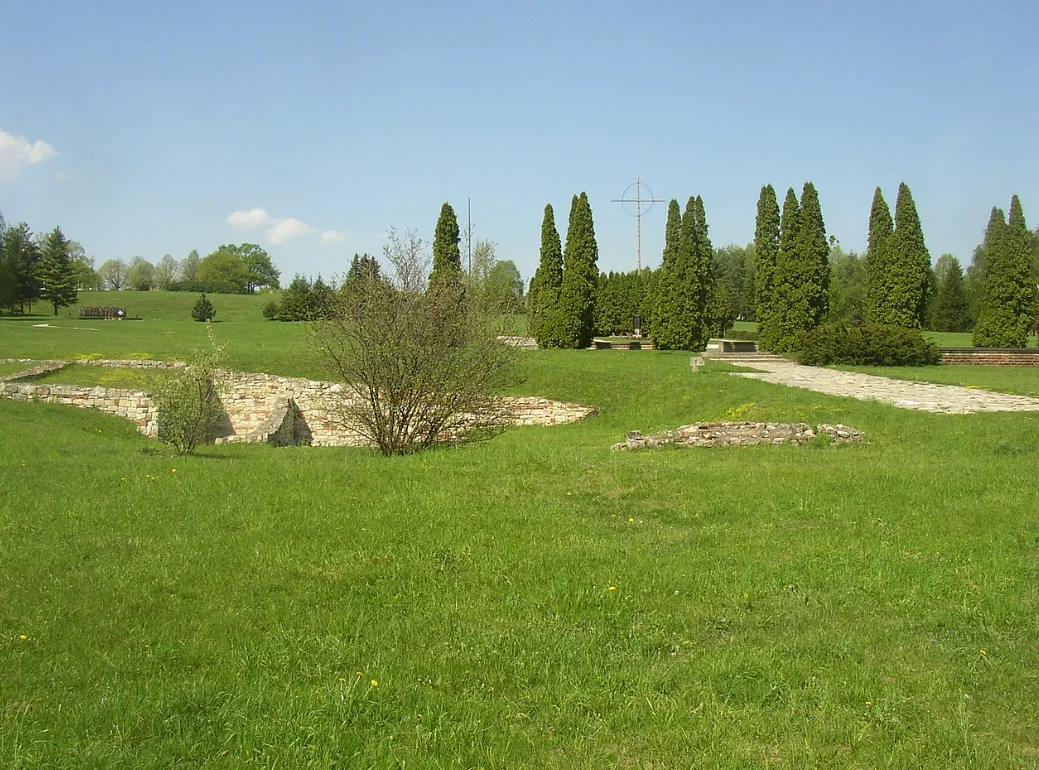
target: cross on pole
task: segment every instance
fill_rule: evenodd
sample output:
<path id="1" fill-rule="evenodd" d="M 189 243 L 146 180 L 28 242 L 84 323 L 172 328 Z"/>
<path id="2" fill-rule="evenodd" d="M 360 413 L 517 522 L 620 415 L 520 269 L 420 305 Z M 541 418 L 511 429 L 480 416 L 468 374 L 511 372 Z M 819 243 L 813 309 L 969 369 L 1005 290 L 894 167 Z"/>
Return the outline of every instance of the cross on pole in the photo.
<path id="1" fill-rule="evenodd" d="M 661 199 L 655 199 L 648 185 L 646 187 L 649 192 L 649 198 L 642 198 L 640 174 L 637 174 L 635 183 L 627 188 L 621 199 L 614 199 L 610 202 L 617 202 L 622 204 L 629 203 L 636 203 L 637 239 L 637 270 L 641 273 L 641 227 L 642 203 L 649 203 L 651 209 L 654 202 L 666 202 Z M 633 199 L 626 197 L 633 186 L 635 189 L 635 198 Z"/>

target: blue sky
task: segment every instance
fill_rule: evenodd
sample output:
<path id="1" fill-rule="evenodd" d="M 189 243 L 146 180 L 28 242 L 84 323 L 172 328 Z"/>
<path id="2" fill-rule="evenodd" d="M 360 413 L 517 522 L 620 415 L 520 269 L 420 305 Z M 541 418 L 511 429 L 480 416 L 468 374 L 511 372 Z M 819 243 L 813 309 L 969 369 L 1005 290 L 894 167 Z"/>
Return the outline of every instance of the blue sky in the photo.
<path id="1" fill-rule="evenodd" d="M 572 194 L 587 191 L 595 217 L 602 270 L 634 269 L 636 222 L 615 203 L 638 173 L 658 198 L 703 196 L 715 246 L 751 241 L 760 185 L 771 182 L 780 195 L 810 179 L 818 189 L 828 230 L 848 250 L 863 251 L 872 192 L 879 184 L 892 207 L 899 181 L 912 188 L 932 258 L 949 251 L 968 263 L 994 204 L 1004 208 L 1019 193 L 1032 229 L 1039 225 L 1039 100 L 1039 56 L 1033 44 L 1039 9 L 1035 2 L 734 2 L 312 3 L 66 3 L 1 1 L 4 39 L 0 51 L 0 210 L 9 222 L 26 221 L 39 233 L 59 225 L 97 259 L 183 257 L 194 247 L 204 255 L 224 242 L 263 244 L 287 280 L 295 272 L 328 276 L 345 271 L 353 252 L 380 253 L 387 227 L 414 228 L 431 240 L 442 202 L 451 202 L 464 225 L 469 197 L 475 234 L 496 242 L 499 259 L 513 259 L 527 279 L 537 265 L 543 207 L 551 202 L 563 238 Z M 643 264 L 659 265 L 666 203 L 643 216 Z"/>

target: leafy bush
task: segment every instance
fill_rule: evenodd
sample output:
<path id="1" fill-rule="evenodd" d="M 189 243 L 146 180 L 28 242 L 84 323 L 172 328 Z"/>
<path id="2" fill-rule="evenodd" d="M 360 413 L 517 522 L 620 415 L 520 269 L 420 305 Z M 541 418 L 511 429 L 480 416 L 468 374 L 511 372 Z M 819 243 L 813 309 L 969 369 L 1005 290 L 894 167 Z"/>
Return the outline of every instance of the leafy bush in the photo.
<path id="1" fill-rule="evenodd" d="M 155 402 L 158 412 L 158 438 L 173 448 L 178 455 L 192 454 L 197 447 L 210 441 L 215 428 L 225 414 L 218 395 L 217 370 L 223 351 L 214 344 L 211 326 L 209 330 L 210 346 L 209 350 L 195 352 L 186 367 L 171 370 L 163 378 L 155 394 Z"/>
<path id="2" fill-rule="evenodd" d="M 212 304 L 207 298 L 205 293 L 202 293 L 199 300 L 195 304 L 192 310 L 192 319 L 199 322 L 210 322 L 215 316 L 216 312 Z"/>
<path id="3" fill-rule="evenodd" d="M 269 301 L 264 307 L 262 313 L 264 318 L 268 320 L 277 320 L 279 313 L 279 306 L 277 302 L 273 301 Z"/>
<path id="4" fill-rule="evenodd" d="M 821 366 L 832 364 L 890 366 L 915 366 L 934 365 L 940 363 L 940 351 L 934 342 L 924 337 L 920 330 L 889 326 L 869 324 L 849 327 L 839 323 L 831 323 L 819 327 L 803 335 L 800 340 L 798 358 L 802 364 Z"/>
<path id="5" fill-rule="evenodd" d="M 395 273 L 387 278 L 371 276 L 358 280 L 349 291 L 339 294 L 331 311 L 313 324 L 313 341 L 316 351 L 329 371 L 345 385 L 331 418 L 362 436 L 386 455 L 406 454 L 437 445 L 490 438 L 505 427 L 509 414 L 497 393 L 516 350 L 500 343 L 500 308 L 483 292 L 467 291 L 461 281 L 444 279 L 428 284 L 424 242 L 409 231 L 401 237 L 391 230 L 384 252 Z"/>

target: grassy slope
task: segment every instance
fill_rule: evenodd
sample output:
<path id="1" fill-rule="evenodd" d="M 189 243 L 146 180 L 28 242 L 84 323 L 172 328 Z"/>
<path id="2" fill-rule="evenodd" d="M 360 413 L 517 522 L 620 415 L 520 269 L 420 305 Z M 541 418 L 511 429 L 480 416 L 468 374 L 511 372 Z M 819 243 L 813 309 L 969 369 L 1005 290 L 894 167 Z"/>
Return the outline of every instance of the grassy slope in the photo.
<path id="1" fill-rule="evenodd" d="M 601 415 L 580 425 L 514 430 L 484 445 L 387 460 L 360 450 L 209 448 L 200 457 L 173 459 L 117 419 L 64 407 L 0 403 L 0 767 L 401 767 L 743 767 L 754 766 L 1035 767 L 1039 753 L 1039 636 L 1037 415 L 936 416 L 767 385 L 711 371 L 690 375 L 685 354 L 540 351 L 524 354 L 510 390 L 600 405 Z M 867 430 L 869 446 L 612 453 L 607 448 L 631 428 L 651 431 L 730 413 L 746 418 L 844 422 Z M 34 329 L 0 340 L 0 356 L 51 351 L 166 354 L 202 342 L 198 325 L 174 320 L 107 325 L 95 338 L 67 329 Z M 302 371 L 293 324 L 218 324 L 237 364 L 294 374 Z"/>

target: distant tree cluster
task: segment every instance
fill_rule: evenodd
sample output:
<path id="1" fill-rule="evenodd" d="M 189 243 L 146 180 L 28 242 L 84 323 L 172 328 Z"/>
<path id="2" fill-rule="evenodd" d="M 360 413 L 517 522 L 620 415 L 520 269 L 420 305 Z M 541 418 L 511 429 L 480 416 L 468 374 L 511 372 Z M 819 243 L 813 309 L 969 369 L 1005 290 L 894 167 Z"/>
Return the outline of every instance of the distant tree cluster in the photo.
<path id="1" fill-rule="evenodd" d="M 26 223 L 8 226 L 0 213 L 0 310 L 15 314 L 31 313 L 35 303 L 42 302 L 52 306 L 56 316 L 60 308 L 75 304 L 79 288 L 92 288 L 97 284 L 93 270 L 93 260 L 87 257 L 81 245 L 68 239 L 59 227 L 44 235 L 34 235 Z"/>
<path id="2" fill-rule="evenodd" d="M 128 264 L 121 260 L 109 259 L 98 268 L 98 288 L 113 290 L 130 289 L 136 291 L 181 291 L 219 293 L 252 294 L 261 289 L 280 289 L 280 272 L 275 268 L 268 253 L 259 245 L 246 243 L 240 245 L 224 244 L 203 259 L 195 249 L 179 262 L 167 253 L 156 265 L 139 256 L 134 256 Z"/>

